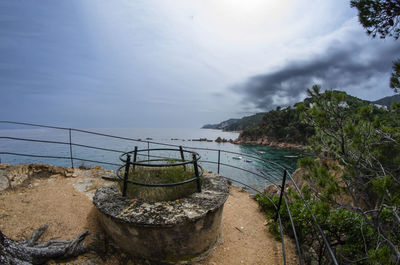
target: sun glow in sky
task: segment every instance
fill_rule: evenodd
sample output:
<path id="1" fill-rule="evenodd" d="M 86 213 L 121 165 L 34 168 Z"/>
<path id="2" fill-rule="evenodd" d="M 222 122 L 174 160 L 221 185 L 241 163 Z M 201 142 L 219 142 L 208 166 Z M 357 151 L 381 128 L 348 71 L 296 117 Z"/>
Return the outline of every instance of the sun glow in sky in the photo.
<path id="1" fill-rule="evenodd" d="M 191 1 L 159 0 L 134 1 L 126 0 L 107 1 L 103 0 L 45 0 L 39 5 L 33 0 L 2 0 L 0 6 L 0 88 L 3 95 L 0 99 L 0 114 L 2 119 L 81 127 L 196 127 L 275 108 L 278 105 L 289 105 L 305 98 L 305 89 L 317 82 L 327 89 L 341 89 L 361 98 L 373 100 L 393 93 L 388 86 L 391 63 L 399 50 L 395 41 L 370 39 L 358 23 L 355 10 L 351 9 L 348 0 L 287 0 L 283 1 L 257 0 L 213 0 Z M 131 113 L 127 124 L 121 113 Z"/>
<path id="2" fill-rule="evenodd" d="M 234 0 L 232 1 L 226 0 L 220 1 L 209 1 L 210 5 L 205 11 L 209 10 L 208 15 L 209 21 L 207 21 L 208 26 L 214 27 L 219 31 L 226 31 L 228 35 L 235 36 L 236 40 L 238 34 L 253 35 L 268 35 L 262 33 L 261 29 L 266 26 L 272 27 L 284 22 L 291 10 L 287 8 L 288 2 L 254 0 L 246 1 Z"/>

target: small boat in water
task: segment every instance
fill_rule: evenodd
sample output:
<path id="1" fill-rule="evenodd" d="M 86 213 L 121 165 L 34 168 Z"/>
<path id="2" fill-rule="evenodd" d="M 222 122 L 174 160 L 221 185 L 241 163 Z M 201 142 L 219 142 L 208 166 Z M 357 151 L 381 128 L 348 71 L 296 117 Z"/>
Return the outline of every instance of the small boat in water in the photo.
<path id="1" fill-rule="evenodd" d="M 300 156 L 298 155 L 286 155 L 283 157 L 288 158 L 297 158 Z"/>
<path id="2" fill-rule="evenodd" d="M 236 160 L 240 160 L 243 158 L 240 156 L 234 156 L 236 157 L 232 157 L 232 159 Z"/>
<path id="3" fill-rule="evenodd" d="M 244 162 L 251 163 L 253 161 L 251 160 L 244 160 Z"/>
<path id="4" fill-rule="evenodd" d="M 263 151 L 258 151 L 259 154 L 265 154 L 267 152 Z"/>

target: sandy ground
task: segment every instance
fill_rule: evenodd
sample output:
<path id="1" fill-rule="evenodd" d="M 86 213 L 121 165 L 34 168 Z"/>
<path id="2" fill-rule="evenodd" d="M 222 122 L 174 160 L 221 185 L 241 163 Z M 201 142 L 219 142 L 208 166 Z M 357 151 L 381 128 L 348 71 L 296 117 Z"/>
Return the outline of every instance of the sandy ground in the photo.
<path id="1" fill-rule="evenodd" d="M 89 181 L 90 185 L 86 185 L 86 194 L 75 189 L 73 184 L 82 183 L 82 179 L 76 178 L 67 178 L 60 176 L 54 176 L 43 179 L 33 179 L 28 186 L 0 192 L 0 230 L 9 237 L 15 240 L 27 240 L 33 231 L 44 224 L 50 224 L 49 228 L 44 234 L 40 241 L 47 241 L 53 239 L 66 239 L 71 240 L 82 231 L 89 230 L 91 236 L 87 239 L 88 243 L 95 241 L 97 236 L 101 234 L 101 230 L 97 223 L 96 218 L 97 211 L 89 198 L 99 183 Z M 242 192 L 240 188 L 232 186 L 230 195 L 224 207 L 222 225 L 223 243 L 217 246 L 213 256 L 201 262 L 202 265 L 210 264 L 221 264 L 225 265 L 242 264 L 283 264 L 281 242 L 275 240 L 265 225 L 265 216 L 259 209 L 257 203 L 251 199 L 248 193 Z M 108 255 L 106 261 L 102 260 L 95 254 L 90 255 L 62 263 L 63 264 L 135 264 L 129 259 Z M 294 245 L 289 239 L 285 238 L 287 257 L 287 264 L 297 264 L 297 260 Z M 47 264 L 58 264 L 53 261 Z"/>
<path id="2" fill-rule="evenodd" d="M 268 231 L 265 220 L 265 215 L 259 209 L 257 202 L 250 198 L 248 192 L 242 192 L 240 187 L 231 186 L 230 195 L 224 206 L 222 223 L 223 239 L 224 243 L 217 247 L 216 251 L 210 259 L 200 264 L 258 264 L 262 265 L 269 264 L 283 264 L 282 251 L 282 245 L 280 241 L 276 241 L 273 236 Z M 292 242 L 286 238 L 285 244 L 287 244 L 288 257 L 287 264 L 297 264 L 297 260 L 295 252 L 295 248 Z"/>

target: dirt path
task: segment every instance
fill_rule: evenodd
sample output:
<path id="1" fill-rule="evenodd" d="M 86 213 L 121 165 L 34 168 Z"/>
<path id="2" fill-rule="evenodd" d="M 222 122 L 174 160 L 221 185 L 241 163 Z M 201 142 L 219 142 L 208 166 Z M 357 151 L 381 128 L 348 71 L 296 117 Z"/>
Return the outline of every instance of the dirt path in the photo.
<path id="1" fill-rule="evenodd" d="M 96 220 L 96 210 L 89 198 L 93 191 L 100 183 L 96 179 L 80 178 L 66 178 L 62 176 L 53 176 L 49 178 L 33 179 L 28 187 L 21 187 L 14 190 L 0 191 L 0 230 L 8 236 L 16 240 L 28 239 L 32 232 L 40 226 L 47 223 L 50 227 L 41 240 L 46 241 L 53 239 L 72 239 L 80 232 L 88 230 L 92 236 L 89 240 L 94 240 L 95 236 L 101 231 Z M 200 264 L 204 265 L 209 264 L 283 264 L 281 243 L 275 240 L 273 236 L 266 230 L 264 215 L 259 211 L 257 203 L 251 199 L 248 193 L 240 191 L 240 188 L 232 186 L 230 195 L 224 207 L 222 224 L 223 238 L 223 244 L 217 246 L 214 255 Z M 64 264 L 121 264 L 120 259 L 110 256 L 105 262 L 95 256 L 88 256 Z M 288 264 L 297 264 L 294 246 L 287 238 L 284 242 L 287 246 Z M 124 264 L 133 264 L 131 261 Z"/>
<path id="2" fill-rule="evenodd" d="M 223 237 L 224 243 L 217 247 L 215 254 L 208 260 L 202 264 L 258 264 L 262 265 L 271 264 L 283 264 L 282 253 L 282 247 L 281 242 L 275 240 L 273 236 L 269 233 L 265 223 L 265 215 L 259 209 L 257 202 L 250 198 L 248 192 L 242 192 L 240 187 L 231 186 L 230 196 L 224 206 L 222 224 Z M 286 239 L 287 248 L 289 259 L 287 264 L 296 264 L 296 257 L 293 244 Z"/>

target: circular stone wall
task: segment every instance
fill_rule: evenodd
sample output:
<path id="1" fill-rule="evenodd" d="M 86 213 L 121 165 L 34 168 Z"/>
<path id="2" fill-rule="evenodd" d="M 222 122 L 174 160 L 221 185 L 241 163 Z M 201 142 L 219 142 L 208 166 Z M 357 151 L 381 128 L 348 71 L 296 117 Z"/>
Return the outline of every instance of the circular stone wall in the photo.
<path id="1" fill-rule="evenodd" d="M 116 186 L 106 187 L 100 187 L 93 198 L 93 202 L 100 212 L 99 221 L 106 232 L 118 246 L 133 256 L 160 262 L 173 262 L 190 260 L 209 251 L 219 239 L 223 206 L 229 194 L 229 188 L 226 180 L 218 175 L 205 171 L 203 175 L 202 192 L 193 194 L 187 197 L 172 201 L 150 203 L 140 200 L 123 197 Z"/>

